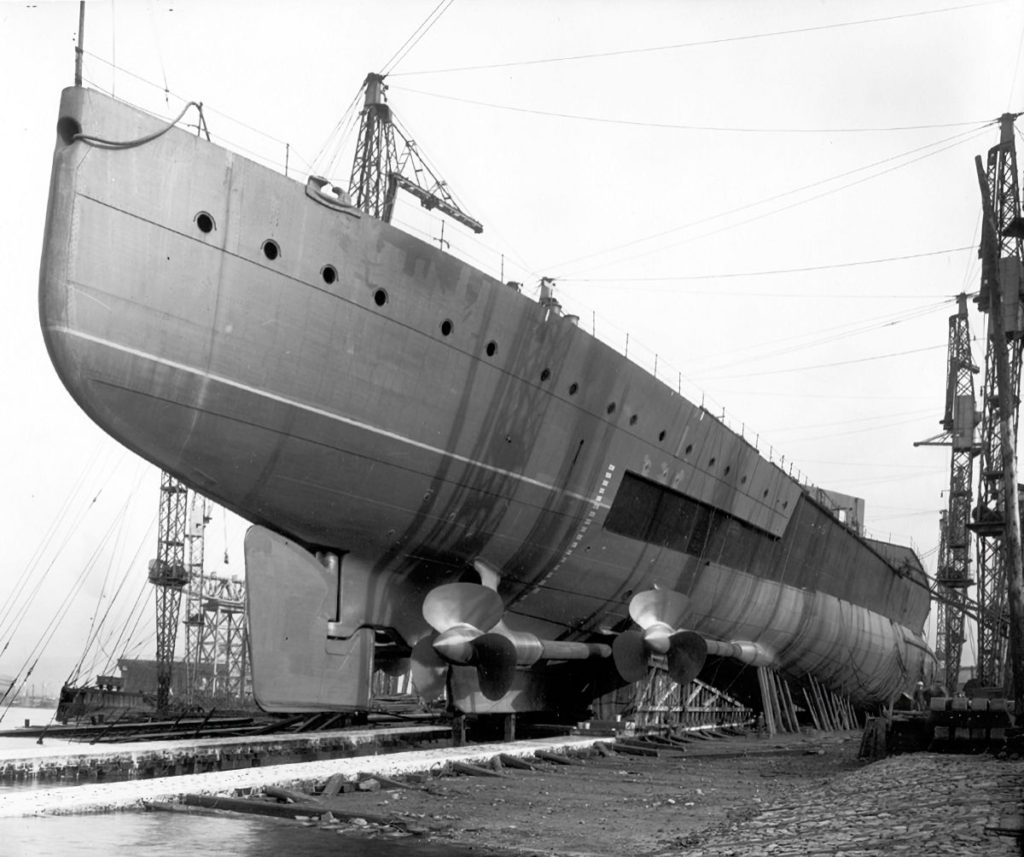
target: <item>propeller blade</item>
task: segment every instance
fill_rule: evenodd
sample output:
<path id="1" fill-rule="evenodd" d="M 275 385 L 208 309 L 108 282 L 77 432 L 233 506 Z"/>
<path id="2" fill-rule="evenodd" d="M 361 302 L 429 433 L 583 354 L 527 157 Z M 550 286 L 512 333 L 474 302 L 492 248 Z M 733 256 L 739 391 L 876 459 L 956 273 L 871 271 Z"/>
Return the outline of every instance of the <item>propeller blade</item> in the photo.
<path id="1" fill-rule="evenodd" d="M 514 643 L 502 634 L 488 633 L 476 638 L 473 642 L 474 654 L 480 689 L 484 696 L 491 701 L 501 699 L 511 688 L 515 677 L 517 653 Z"/>
<path id="2" fill-rule="evenodd" d="M 434 700 L 444 691 L 447 677 L 448 665 L 434 649 L 432 636 L 428 635 L 417 642 L 412 650 L 411 659 L 411 679 L 419 695 L 428 703 Z"/>
<path id="3" fill-rule="evenodd" d="M 627 630 L 615 637 L 612 647 L 612 654 L 616 669 L 625 682 L 634 682 L 642 679 L 647 675 L 648 654 L 641 632 L 634 630 Z"/>
<path id="4" fill-rule="evenodd" d="M 668 673 L 672 679 L 680 685 L 686 685 L 697 677 L 705 662 L 707 655 L 707 645 L 703 637 L 692 631 L 683 631 L 672 635 L 667 656 Z"/>
<path id="5" fill-rule="evenodd" d="M 645 629 L 659 623 L 666 625 L 674 629 L 680 626 L 689 604 L 689 597 L 673 590 L 661 589 L 652 589 L 640 592 L 633 596 L 629 604 L 629 614 L 636 624 Z"/>
<path id="6" fill-rule="evenodd" d="M 422 608 L 423 617 L 435 630 L 442 633 L 457 625 L 466 624 L 484 631 L 488 630 L 500 621 L 504 612 L 504 606 L 499 595 L 493 590 L 478 584 L 461 582 L 438 585 L 425 596 Z"/>

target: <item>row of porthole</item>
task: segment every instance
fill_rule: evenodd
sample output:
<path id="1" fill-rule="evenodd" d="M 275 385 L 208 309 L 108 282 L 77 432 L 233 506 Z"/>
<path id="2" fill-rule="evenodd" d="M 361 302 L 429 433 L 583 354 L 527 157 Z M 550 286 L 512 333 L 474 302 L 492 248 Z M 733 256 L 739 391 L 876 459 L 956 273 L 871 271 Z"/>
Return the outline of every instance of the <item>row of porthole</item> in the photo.
<path id="1" fill-rule="evenodd" d="M 197 227 L 203 234 L 208 234 L 216 229 L 216 224 L 211 214 L 201 210 L 194 218 Z M 274 239 L 268 239 L 263 242 L 261 249 L 265 258 L 271 261 L 277 260 L 281 254 L 281 247 Z M 321 276 L 326 285 L 330 285 L 336 282 L 338 278 L 338 271 L 332 264 L 327 264 L 321 270 Z M 387 294 L 382 288 L 374 293 L 374 299 L 378 306 L 383 306 L 387 301 Z"/>
<path id="2" fill-rule="evenodd" d="M 205 212 L 200 212 L 195 219 L 198 228 L 205 234 L 215 230 L 215 224 L 211 215 Z M 268 260 L 276 260 L 280 255 L 280 246 L 272 239 L 267 239 L 262 246 L 263 253 Z M 332 265 L 328 264 L 320 271 L 324 282 L 329 285 L 337 280 L 337 269 Z M 383 289 L 377 289 L 373 296 L 376 306 L 384 306 L 388 301 L 387 292 Z M 441 334 L 447 338 L 454 330 L 454 323 L 449 319 L 444 319 L 440 326 Z M 497 352 L 497 344 L 492 340 L 486 344 L 485 353 L 492 358 Z M 540 375 L 541 383 L 548 381 L 551 374 L 550 369 L 544 368 Z M 617 409 L 616 402 L 610 402 L 606 408 L 606 413 L 611 416 Z M 568 388 L 569 395 L 574 396 L 580 387 L 574 382 Z M 638 414 L 632 414 L 628 422 L 632 426 L 638 422 Z M 686 445 L 683 455 L 688 456 L 692 451 L 693 443 Z M 663 442 L 667 433 L 663 428 L 658 435 L 659 442 Z M 709 467 L 713 467 L 717 461 L 713 456 L 709 462 Z M 731 466 L 726 465 L 723 475 L 728 476 Z M 762 496 L 767 499 L 770 489 L 765 489 Z M 742 476 L 740 484 L 747 483 L 747 476 Z M 783 508 L 787 507 L 789 502 L 784 502 Z"/>

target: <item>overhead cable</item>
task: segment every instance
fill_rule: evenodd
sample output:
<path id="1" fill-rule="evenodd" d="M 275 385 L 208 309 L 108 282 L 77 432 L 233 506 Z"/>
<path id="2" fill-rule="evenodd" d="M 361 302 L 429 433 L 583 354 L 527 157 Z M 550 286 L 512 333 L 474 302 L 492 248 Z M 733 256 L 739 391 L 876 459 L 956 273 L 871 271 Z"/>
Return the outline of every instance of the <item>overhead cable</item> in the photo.
<path id="1" fill-rule="evenodd" d="M 414 94 L 495 109 L 541 116 L 605 124 L 660 129 L 708 132 L 741 133 L 794 134 L 895 132 L 973 126 L 983 123 L 998 121 L 985 119 L 942 123 L 896 126 L 816 128 L 756 127 L 703 125 L 620 119 L 544 110 L 499 104 L 420 90 L 391 83 L 391 89 Z"/>
<path id="2" fill-rule="evenodd" d="M 863 266 L 943 255 L 977 249 L 977 245 L 960 247 L 866 260 L 861 260 L 820 265 L 744 272 L 729 272 L 693 275 L 675 275 L 640 277 L 609 277 L 589 278 L 559 277 L 558 282 L 600 283 L 605 282 L 616 283 L 695 281 L 713 279 L 743 278 L 818 271 Z"/>
<path id="3" fill-rule="evenodd" d="M 547 64 L 660 52 L 794 35 L 881 23 L 959 11 L 1001 3 L 1004 0 L 986 0 L 981 2 L 881 17 L 767 32 L 654 46 L 572 55 L 466 66 L 427 69 L 396 73 L 404 76 L 451 73 Z"/>
<path id="4" fill-rule="evenodd" d="M 401 62 L 451 5 L 455 0 L 441 0 L 403 44 L 385 64 L 381 73 L 386 76 Z"/>
<path id="5" fill-rule="evenodd" d="M 550 271 L 660 238 L 801 193 L 924 152 L 920 157 L 867 176 L 859 180 L 788 205 L 723 228 L 731 228 L 805 203 L 910 164 L 972 139 L 986 131 L 990 122 L 982 126 L 904 151 L 773 195 L 684 223 L 649 235 L 634 239 L 558 263 L 543 266 L 545 270 Z"/>

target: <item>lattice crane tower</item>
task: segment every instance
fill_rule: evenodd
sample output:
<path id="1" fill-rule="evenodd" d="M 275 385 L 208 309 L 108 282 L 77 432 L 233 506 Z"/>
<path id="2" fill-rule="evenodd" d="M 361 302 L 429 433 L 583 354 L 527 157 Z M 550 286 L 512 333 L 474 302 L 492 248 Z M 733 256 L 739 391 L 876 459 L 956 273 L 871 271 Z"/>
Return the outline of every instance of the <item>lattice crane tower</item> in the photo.
<path id="1" fill-rule="evenodd" d="M 1002 685 L 1006 668 L 1006 640 L 1008 632 L 1007 599 L 1008 558 L 1005 547 L 1005 510 L 998 384 L 994 340 L 998 335 L 1005 338 L 1009 359 L 1009 393 L 1014 407 L 1009 419 L 1014 455 L 1018 428 L 1022 345 L 1021 293 L 1021 239 L 1018 231 L 1010 227 L 1020 223 L 1020 206 L 1014 137 L 1014 121 L 1019 114 L 1004 114 L 1000 119 L 1000 142 L 988 151 L 986 175 L 989 201 L 994 222 L 983 219 L 981 247 L 982 272 L 980 293 L 976 299 L 979 310 L 989 313 L 981 428 L 981 472 L 978 491 L 978 502 L 971 527 L 977 533 L 978 681 L 986 685 Z M 1005 330 L 993 330 L 991 310 L 992 289 L 999 287 Z"/>
<path id="2" fill-rule="evenodd" d="M 937 652 L 943 671 L 945 685 L 951 694 L 956 690 L 962 651 L 964 615 L 967 587 L 975 583 L 970 577 L 971 551 L 970 538 L 971 506 L 973 486 L 973 459 L 981 450 L 975 439 L 976 424 L 974 375 L 979 371 L 972 358 L 966 293 L 958 296 L 958 312 L 949 318 L 947 359 L 947 378 L 944 415 L 941 423 L 943 433 L 914 445 L 950 445 L 951 457 L 947 509 L 942 512 L 940 524 L 940 547 L 936 578 L 937 586 Z"/>
<path id="3" fill-rule="evenodd" d="M 186 561 L 186 540 L 188 525 L 188 489 L 184 484 L 166 472 L 161 472 L 157 557 L 149 563 L 149 581 L 155 585 L 156 620 L 157 711 L 165 711 L 169 705 L 181 594 L 190 577 Z"/>
<path id="4" fill-rule="evenodd" d="M 484 229 L 481 224 L 463 211 L 446 184 L 426 162 L 413 141 L 397 124 L 390 107 L 386 102 L 384 75 L 370 73 L 365 80 L 364 107 L 360 115 L 360 126 L 349 184 L 349 193 L 353 205 L 370 215 L 385 222 L 391 223 L 398 187 L 420 200 L 421 206 L 429 210 L 436 209 L 479 234 Z"/>

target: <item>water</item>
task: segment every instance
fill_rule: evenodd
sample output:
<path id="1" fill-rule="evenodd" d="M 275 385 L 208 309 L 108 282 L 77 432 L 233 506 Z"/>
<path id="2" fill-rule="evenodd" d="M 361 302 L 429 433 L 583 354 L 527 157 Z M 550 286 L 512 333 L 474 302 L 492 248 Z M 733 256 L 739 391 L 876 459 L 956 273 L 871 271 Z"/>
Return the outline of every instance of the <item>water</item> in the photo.
<path id="1" fill-rule="evenodd" d="M 9 857 L 108 857 L 114 855 L 157 857 L 198 857 L 202 855 L 231 855 L 235 857 L 324 857 L 328 855 L 351 855 L 355 857 L 456 857 L 460 856 L 487 857 L 478 850 L 458 847 L 447 841 L 431 841 L 413 837 L 395 840 L 377 839 L 302 826 L 299 822 L 258 817 L 218 817 L 160 812 L 132 812 L 97 815 L 18 819 L 0 819 L 0 856 Z"/>
<path id="2" fill-rule="evenodd" d="M 466 855 L 485 857 L 481 852 L 458 847 L 446 841 L 431 841 L 416 837 L 381 839 L 307 827 L 296 821 L 256 816 L 228 816 L 139 811 L 89 815 L 12 819 L 0 819 L 0 857 L 110 857 L 114 855 L 156 857 L 200 857 L 204 855 L 231 855 L 235 857 L 319 857 L 341 855 L 356 857 L 439 857 Z M 0 730 L 21 727 L 27 718 L 34 727 L 52 722 L 53 709 L 12 708 L 4 715 Z M 36 738 L 0 738 L 0 750 L 22 749 L 29 754 L 36 745 Z M 50 780 L 10 783 L 0 782 L 0 789 L 51 788 L 63 785 Z M 45 745 L 81 744 L 46 737 Z"/>

